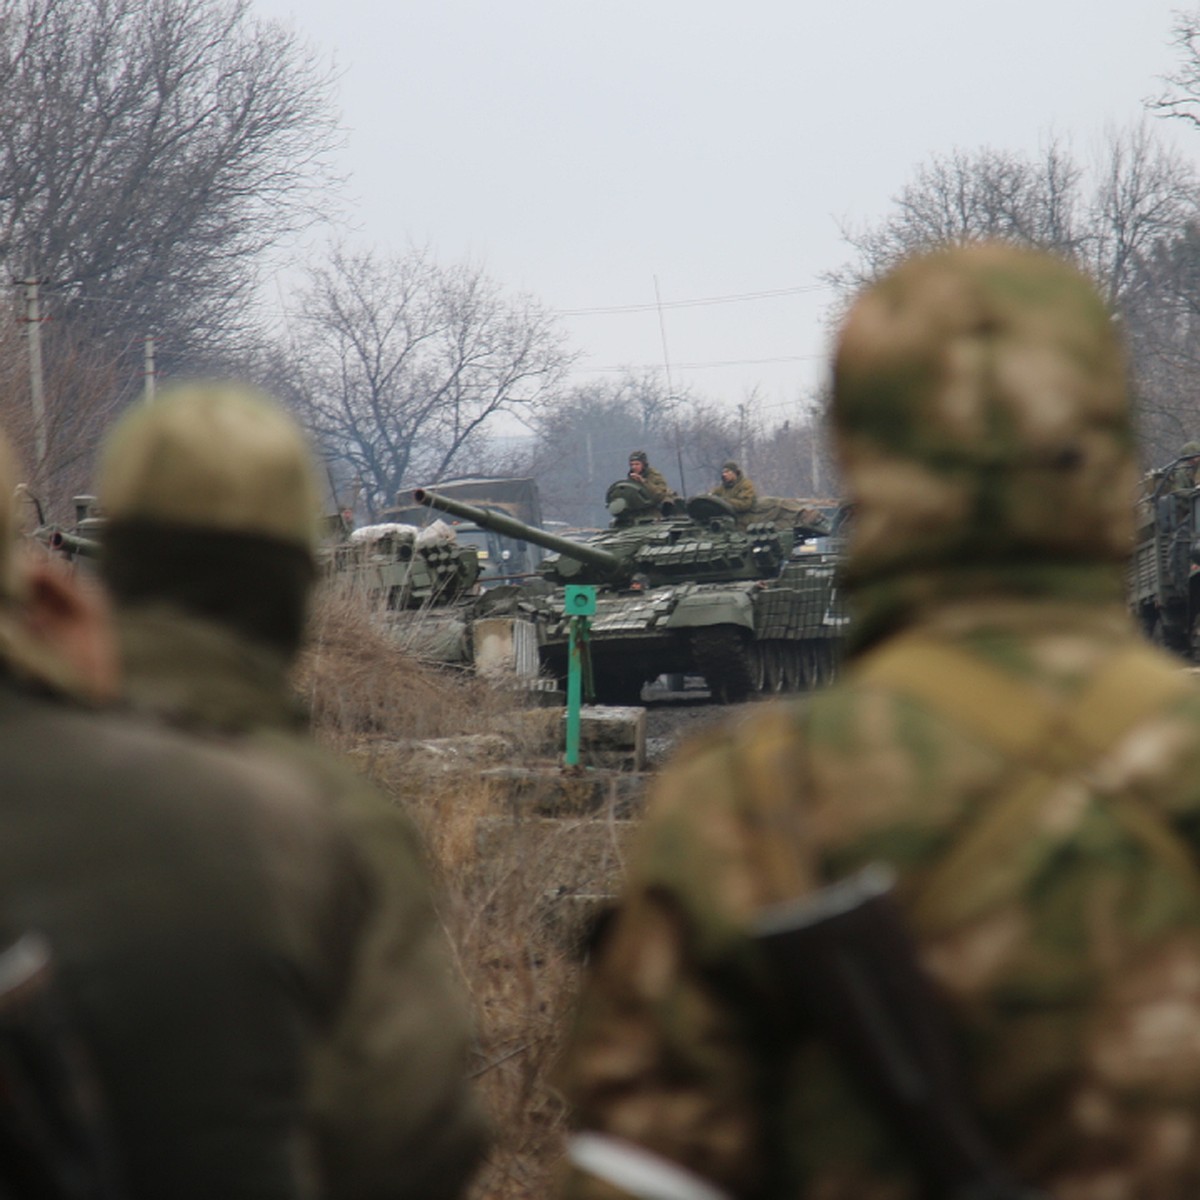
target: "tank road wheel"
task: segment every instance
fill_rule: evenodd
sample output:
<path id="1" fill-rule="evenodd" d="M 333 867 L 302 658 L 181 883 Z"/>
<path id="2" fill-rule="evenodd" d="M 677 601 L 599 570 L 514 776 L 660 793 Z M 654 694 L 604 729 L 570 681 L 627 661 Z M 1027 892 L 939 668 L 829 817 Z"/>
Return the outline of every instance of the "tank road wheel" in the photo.
<path id="1" fill-rule="evenodd" d="M 703 674 L 713 697 L 724 703 L 744 702 L 754 688 L 751 664 L 751 646 L 745 633 L 737 627 L 718 626 L 696 630 L 692 636 L 693 658 L 699 673 Z"/>
<path id="2" fill-rule="evenodd" d="M 812 686 L 820 686 L 827 685 L 833 682 L 837 674 L 837 661 L 835 644 L 830 639 L 823 639 L 814 643 L 814 649 L 816 669 Z"/>
<path id="3" fill-rule="evenodd" d="M 816 667 L 813 647 L 813 643 L 807 639 L 798 643 L 796 648 L 797 656 L 798 675 L 797 684 L 798 690 L 810 690 L 814 685 L 814 674 Z"/>
<path id="4" fill-rule="evenodd" d="M 1200 610 L 1192 617 L 1187 649 L 1187 657 L 1194 664 L 1200 665 Z"/>
<path id="5" fill-rule="evenodd" d="M 785 661 L 786 647 L 776 640 L 765 643 L 766 673 L 766 690 L 772 693 L 778 693 L 785 690 Z"/>
<path id="6" fill-rule="evenodd" d="M 751 683 L 753 693 L 761 693 L 769 688 L 769 644 L 759 640 L 751 643 L 748 648 Z"/>
<path id="7" fill-rule="evenodd" d="M 825 686 L 831 681 L 832 671 L 832 664 L 829 643 L 825 640 L 820 640 L 814 644 L 814 650 L 816 665 L 814 686 Z"/>
<path id="8" fill-rule="evenodd" d="M 804 687 L 804 677 L 803 652 L 801 644 L 793 641 L 785 641 L 780 645 L 783 665 L 783 689 L 788 692 L 798 692 Z"/>

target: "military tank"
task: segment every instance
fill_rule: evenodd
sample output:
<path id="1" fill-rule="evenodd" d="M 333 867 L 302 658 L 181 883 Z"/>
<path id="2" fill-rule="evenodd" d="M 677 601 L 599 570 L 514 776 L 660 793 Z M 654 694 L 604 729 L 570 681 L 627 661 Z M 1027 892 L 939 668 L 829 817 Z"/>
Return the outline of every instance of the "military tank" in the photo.
<path id="1" fill-rule="evenodd" d="M 740 527 L 735 512 L 719 497 L 704 495 L 660 508 L 637 481 L 621 480 L 609 487 L 605 500 L 613 522 L 609 528 L 577 542 L 421 488 L 413 494 L 417 502 L 547 549 L 536 581 L 487 599 L 491 616 L 507 604 L 507 611 L 535 625 L 542 672 L 561 680 L 567 671 L 569 617 L 564 613 L 563 590 L 568 583 L 597 585 L 597 610 L 589 625 L 595 696 L 602 703 L 636 703 L 644 684 L 663 674 L 702 675 L 713 697 L 731 703 L 755 694 L 807 688 L 832 677 L 846 620 L 836 586 L 837 544 L 825 528 L 753 522 Z"/>

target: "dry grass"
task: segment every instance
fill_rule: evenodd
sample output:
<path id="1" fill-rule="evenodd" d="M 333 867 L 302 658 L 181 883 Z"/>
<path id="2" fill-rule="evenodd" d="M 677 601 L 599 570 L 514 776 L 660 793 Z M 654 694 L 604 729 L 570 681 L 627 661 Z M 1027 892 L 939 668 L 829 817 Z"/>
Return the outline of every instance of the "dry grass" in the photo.
<path id="1" fill-rule="evenodd" d="M 610 888 L 621 861 L 624 823 L 582 818 L 555 820 L 537 816 L 485 770 L 502 762 L 546 761 L 549 788 L 554 789 L 556 711 L 524 708 L 514 695 L 457 671 L 422 666 L 388 635 L 354 596 L 324 596 L 314 615 L 314 642 L 303 663 L 299 683 L 314 712 L 318 737 L 330 746 L 350 755 L 415 822 L 424 836 L 441 896 L 440 909 L 476 1014 L 479 1041 L 473 1071 L 492 1118 L 495 1146 L 473 1189 L 474 1200 L 532 1200 L 549 1195 L 562 1153 L 565 1111 L 547 1080 L 562 1040 L 578 978 L 577 922 L 566 914 L 584 907 L 570 898 Z"/>

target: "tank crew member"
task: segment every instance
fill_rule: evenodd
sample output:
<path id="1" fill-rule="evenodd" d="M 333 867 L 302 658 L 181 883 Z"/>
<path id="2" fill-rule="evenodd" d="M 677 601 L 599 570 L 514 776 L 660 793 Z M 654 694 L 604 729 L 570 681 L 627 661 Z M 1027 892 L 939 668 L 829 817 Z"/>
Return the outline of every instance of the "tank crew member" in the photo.
<path id="1" fill-rule="evenodd" d="M 722 465 L 720 481 L 709 493 L 724 499 L 739 516 L 752 512 L 757 500 L 756 490 L 753 484 L 743 473 L 737 462 L 729 460 Z"/>
<path id="2" fill-rule="evenodd" d="M 1187 491 L 1195 487 L 1197 482 L 1197 470 L 1200 466 L 1200 441 L 1188 441 L 1181 447 L 1180 456 L 1182 460 L 1178 462 L 1171 474 L 1170 486 L 1173 491 Z"/>
<path id="3" fill-rule="evenodd" d="M 273 401 L 238 386 L 200 383 L 165 392 L 153 405 L 133 409 L 115 428 L 103 450 L 97 491 L 108 517 L 101 568 L 115 600 L 127 698 L 134 708 L 195 732 L 268 749 L 310 779 L 372 867 L 362 900 L 368 931 L 353 962 L 358 1004 L 343 1014 L 337 1036 L 316 1059 L 310 1092 L 313 1122 L 330 1195 L 429 1198 L 459 1195 L 482 1150 L 482 1122 L 464 1073 L 470 1026 L 451 971 L 416 832 L 402 815 L 349 767 L 316 746 L 287 676 L 301 643 L 315 570 L 318 495 L 311 453 L 296 423 Z"/>
<path id="4" fill-rule="evenodd" d="M 851 1071 L 824 1041 L 778 1033 L 762 945 L 749 935 L 762 908 L 880 862 L 897 872 L 899 897 L 929 969 L 944 990 L 986 1130 L 1015 1172 L 1054 1196 L 1129 1199 L 1200 1195 L 1200 742 L 1200 697 L 1193 681 L 1134 631 L 1125 610 L 1122 574 L 1132 535 L 1135 443 L 1117 328 L 1091 282 L 1059 259 L 1002 244 L 971 244 L 906 261 L 868 290 L 849 311 L 836 352 L 832 414 L 843 476 L 856 509 L 844 577 L 857 605 L 851 659 L 839 682 L 798 705 L 780 705 L 689 748 L 659 779 L 615 922 L 595 957 L 559 1078 L 576 1111 L 569 1196 L 819 1196 L 826 1200 L 910 1200 L 923 1195 L 910 1145 L 879 1122 Z"/>
<path id="5" fill-rule="evenodd" d="M 646 453 L 640 449 L 630 453 L 628 478 L 643 485 L 649 494 L 655 506 L 661 508 L 664 501 L 670 499 L 674 494 L 663 475 L 657 470 L 649 465 Z"/>
<path id="6" fill-rule="evenodd" d="M 151 724 L 97 711 L 77 701 L 115 687 L 116 646 L 106 610 L 87 594 L 81 579 L 16 554 L 12 499 L 16 477 L 6 445 L 0 444 L 0 865 L 4 943 L 31 930 L 47 940 L 58 985 L 105 1102 L 120 1185 L 102 1193 L 137 1200 L 314 1196 L 314 1173 L 325 1157 L 317 1139 L 335 1130 L 313 1120 L 304 1095 L 316 1061 L 350 1047 L 356 1021 L 361 1052 L 383 1031 L 372 1007 L 384 998 L 361 989 L 352 965 L 364 947 L 363 898 L 369 885 L 367 865 L 307 782 L 273 755 L 225 752 Z M 12 1027 L 28 1001 L 11 992 L 5 1002 L 3 1153 L 0 1157 L 0 1192 L 31 1195 L 14 1176 Z M 46 1073 L 39 1082 L 59 1089 L 62 1078 Z M 329 1196 L 346 1194 L 330 1179 Z"/>

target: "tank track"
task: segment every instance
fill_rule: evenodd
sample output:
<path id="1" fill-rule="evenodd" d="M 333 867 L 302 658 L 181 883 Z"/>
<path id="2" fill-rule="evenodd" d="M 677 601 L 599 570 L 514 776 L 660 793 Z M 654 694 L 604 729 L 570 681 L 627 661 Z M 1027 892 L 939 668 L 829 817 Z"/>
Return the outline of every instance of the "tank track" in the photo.
<path id="1" fill-rule="evenodd" d="M 747 699 L 754 690 L 754 674 L 751 661 L 750 643 L 742 630 L 731 626 L 696 629 L 692 635 L 693 661 L 698 672 L 704 676 L 714 697 L 723 703 L 735 703 Z"/>

